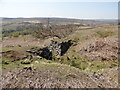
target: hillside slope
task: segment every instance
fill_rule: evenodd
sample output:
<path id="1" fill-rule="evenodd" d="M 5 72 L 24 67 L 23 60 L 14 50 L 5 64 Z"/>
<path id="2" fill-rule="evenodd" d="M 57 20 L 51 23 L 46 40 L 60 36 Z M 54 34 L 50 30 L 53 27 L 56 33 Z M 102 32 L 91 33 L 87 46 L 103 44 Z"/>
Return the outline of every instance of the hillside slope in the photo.
<path id="1" fill-rule="evenodd" d="M 29 66 L 23 69 L 22 68 L 16 69 L 11 70 L 6 73 L 5 69 L 3 72 L 3 88 L 34 88 L 83 88 L 87 87 L 88 88 L 93 87 L 95 88 L 100 87 L 90 76 L 80 71 L 80 70 L 73 67 L 71 67 L 67 65 L 65 65 L 54 63 L 36 62 L 38 63 L 33 65 L 31 69 Z"/>

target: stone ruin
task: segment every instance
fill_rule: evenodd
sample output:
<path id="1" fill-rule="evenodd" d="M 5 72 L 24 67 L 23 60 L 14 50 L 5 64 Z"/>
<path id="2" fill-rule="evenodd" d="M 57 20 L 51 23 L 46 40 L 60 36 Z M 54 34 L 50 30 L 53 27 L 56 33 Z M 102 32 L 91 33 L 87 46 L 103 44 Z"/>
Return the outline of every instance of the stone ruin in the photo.
<path id="1" fill-rule="evenodd" d="M 49 60 L 52 60 L 54 57 L 59 56 L 63 56 L 67 51 L 73 43 L 72 40 L 64 41 L 65 42 L 60 42 L 52 40 L 51 41 L 51 42 L 49 46 L 43 48 L 37 49 L 32 48 L 31 50 L 27 50 L 27 52 L 32 53 L 32 54 L 40 56 Z"/>

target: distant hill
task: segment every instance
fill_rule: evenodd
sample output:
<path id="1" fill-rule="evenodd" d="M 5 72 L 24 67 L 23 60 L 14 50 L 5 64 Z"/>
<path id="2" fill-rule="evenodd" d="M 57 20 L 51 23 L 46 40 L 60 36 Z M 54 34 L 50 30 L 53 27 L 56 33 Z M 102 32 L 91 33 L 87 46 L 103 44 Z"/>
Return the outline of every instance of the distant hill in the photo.
<path id="1" fill-rule="evenodd" d="M 0 17 L 0 20 L 2 18 L 2 20 L 44 20 L 42 21 L 46 20 L 45 21 L 49 19 L 47 18 L 49 18 L 50 21 L 53 22 L 51 21 L 62 22 L 78 22 L 91 23 L 116 23 L 119 21 L 116 19 L 81 19 L 67 18 L 60 18 L 52 17 L 52 18 L 48 17 L 39 17 L 27 18 L 21 18 L 23 17 L 15 18 L 9 18 L 5 17 Z"/>

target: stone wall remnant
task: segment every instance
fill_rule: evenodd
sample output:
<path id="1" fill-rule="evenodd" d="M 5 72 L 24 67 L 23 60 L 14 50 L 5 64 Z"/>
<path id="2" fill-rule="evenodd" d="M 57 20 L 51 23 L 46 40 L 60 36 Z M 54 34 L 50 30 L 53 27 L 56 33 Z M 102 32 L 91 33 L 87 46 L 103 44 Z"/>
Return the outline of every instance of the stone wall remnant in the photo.
<path id="1" fill-rule="evenodd" d="M 51 42 L 49 46 L 42 48 L 38 49 L 34 49 L 28 50 L 26 51 L 35 55 L 38 55 L 42 57 L 47 59 L 52 60 L 53 57 L 59 56 L 63 56 L 67 51 L 73 43 L 72 40 L 64 41 L 65 42 L 60 42 L 52 40 L 51 41 Z"/>

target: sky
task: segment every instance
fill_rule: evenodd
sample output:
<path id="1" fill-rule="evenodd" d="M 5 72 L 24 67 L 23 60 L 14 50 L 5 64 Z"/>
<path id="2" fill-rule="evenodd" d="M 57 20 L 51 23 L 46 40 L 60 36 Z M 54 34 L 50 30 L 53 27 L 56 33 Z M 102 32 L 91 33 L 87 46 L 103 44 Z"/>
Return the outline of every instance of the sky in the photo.
<path id="1" fill-rule="evenodd" d="M 0 12 L 0 17 L 14 17 L 12 18 L 21 17 L 53 17 L 69 18 L 86 19 L 117 19 L 118 17 L 118 2 L 113 0 L 114 1 L 106 2 L 97 2 L 99 1 L 93 2 L 79 2 L 75 0 L 76 1 L 67 2 L 69 1 L 64 2 L 66 1 L 57 2 L 54 0 L 50 2 L 51 1 L 46 0 L 42 1 L 36 0 L 0 0 L 0 8 L 1 14 Z"/>

